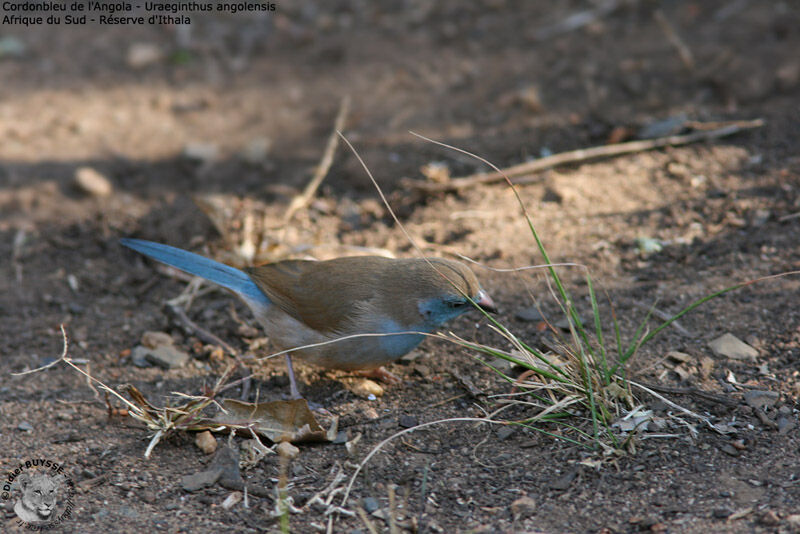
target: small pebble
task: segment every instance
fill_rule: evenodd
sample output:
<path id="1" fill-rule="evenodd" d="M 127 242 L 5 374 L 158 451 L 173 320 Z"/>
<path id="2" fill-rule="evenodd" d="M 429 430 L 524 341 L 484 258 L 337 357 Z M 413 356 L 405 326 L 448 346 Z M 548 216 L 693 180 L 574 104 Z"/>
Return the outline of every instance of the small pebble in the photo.
<path id="1" fill-rule="evenodd" d="M 171 346 L 163 345 L 153 349 L 149 349 L 144 358 L 151 363 L 165 369 L 172 369 L 182 367 L 190 358 L 188 354 Z"/>
<path id="2" fill-rule="evenodd" d="M 181 486 L 185 491 L 192 492 L 211 486 L 217 482 L 223 473 L 223 469 L 220 467 L 215 467 L 206 471 L 199 472 L 192 475 L 186 475 L 181 478 Z"/>
<path id="3" fill-rule="evenodd" d="M 372 497 L 368 497 L 363 499 L 363 503 L 365 511 L 370 514 L 380 508 L 378 500 Z"/>
<path id="4" fill-rule="evenodd" d="M 111 182 L 104 176 L 96 170 L 90 167 L 80 167 L 75 172 L 75 183 L 78 188 L 89 195 L 96 197 L 106 197 L 112 194 L 113 190 Z"/>
<path id="5" fill-rule="evenodd" d="M 418 426 L 419 422 L 417 418 L 409 415 L 404 414 L 399 417 L 398 423 L 401 428 L 410 428 Z"/>
<path id="6" fill-rule="evenodd" d="M 232 508 L 241 501 L 243 497 L 242 493 L 238 491 L 234 491 L 224 500 L 221 506 L 226 510 L 230 510 Z"/>
<path id="7" fill-rule="evenodd" d="M 135 69 L 141 69 L 159 61 L 163 58 L 163 53 L 158 45 L 151 43 L 133 43 L 128 49 L 126 58 L 128 66 Z"/>
<path id="8" fill-rule="evenodd" d="M 165 332 L 155 331 L 145 331 L 141 339 L 141 344 L 145 347 L 152 349 L 165 345 L 169 346 L 173 346 L 173 340 L 171 336 Z"/>
<path id="9" fill-rule="evenodd" d="M 733 359 L 741 360 L 748 359 L 754 359 L 758 356 L 758 352 L 753 348 L 731 334 L 727 333 L 710 342 L 709 345 L 715 354 Z"/>
<path id="10" fill-rule="evenodd" d="M 206 454 L 211 454 L 215 452 L 217 448 L 217 442 L 215 438 L 211 432 L 206 430 L 197 434 L 195 438 L 195 445 Z"/>
<path id="11" fill-rule="evenodd" d="M 534 305 L 518 310 L 515 314 L 515 318 L 520 321 L 531 322 L 541 321 L 545 319 L 544 318 L 537 307 Z"/>
<path id="12" fill-rule="evenodd" d="M 712 514 L 714 518 L 720 519 L 724 519 L 729 517 L 733 512 L 731 509 L 727 508 L 717 508 L 713 510 Z"/>
<path id="13" fill-rule="evenodd" d="M 513 434 L 515 430 L 512 426 L 508 425 L 506 426 L 502 426 L 497 432 L 497 438 L 500 440 L 505 440 L 509 438 Z"/>
<path id="14" fill-rule="evenodd" d="M 28 421 L 23 421 L 18 424 L 17 429 L 21 431 L 30 432 L 31 432 L 35 429 L 34 428 L 31 423 L 27 422 Z"/>
<path id="15" fill-rule="evenodd" d="M 370 396 L 375 397 L 379 397 L 384 394 L 384 390 L 382 386 L 372 380 L 364 379 L 355 384 L 352 389 L 353 393 L 363 398 L 369 398 Z"/>

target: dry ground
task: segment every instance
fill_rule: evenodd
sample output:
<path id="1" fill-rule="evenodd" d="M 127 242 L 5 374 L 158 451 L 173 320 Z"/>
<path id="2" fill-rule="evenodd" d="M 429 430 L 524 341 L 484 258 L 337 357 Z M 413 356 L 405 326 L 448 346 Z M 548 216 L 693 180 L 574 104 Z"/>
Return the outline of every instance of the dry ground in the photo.
<path id="1" fill-rule="evenodd" d="M 26 46 L 20 57 L 0 56 L 0 298 L 0 451 L 3 470 L 27 457 L 63 460 L 79 489 L 73 518 L 58 529 L 65 532 L 257 532 L 278 530 L 270 498 L 251 497 L 249 508 L 220 506 L 231 490 L 218 486 L 188 494 L 179 482 L 209 462 L 187 433 L 169 437 L 144 461 L 147 432 L 129 420 L 111 419 L 80 376 L 63 366 L 19 378 L 9 374 L 45 364 L 60 354 L 62 322 L 72 339 L 71 356 L 89 360 L 92 374 L 112 385 L 132 383 L 156 402 L 173 391 L 198 393 L 220 375 L 230 359 L 210 358 L 161 308 L 184 287 L 117 244 L 121 236 L 142 237 L 223 256 L 230 247 L 191 197 L 215 194 L 228 209 L 256 209 L 276 221 L 318 162 L 343 95 L 353 99 L 346 132 L 383 185 L 407 228 L 436 254 L 460 252 L 495 268 L 542 263 L 511 192 L 499 184 L 443 195 L 419 195 L 401 186 L 401 177 L 419 178 L 421 165 L 444 160 L 456 176 L 482 170 L 475 161 L 412 138 L 408 129 L 472 150 L 503 167 L 538 156 L 634 136 L 640 127 L 681 114 L 702 121 L 764 118 L 764 128 L 721 140 L 554 170 L 520 191 L 553 260 L 586 264 L 630 336 L 651 303 L 672 314 L 698 297 L 750 278 L 800 269 L 800 14 L 793 2 L 628 2 L 582 29 L 551 37 L 540 33 L 591 2 L 427 2 L 280 2 L 270 15 L 196 16 L 187 46 L 174 27 L 0 27 L 0 37 L 14 37 Z M 712 302 L 680 321 L 691 336 L 672 328 L 640 351 L 630 366 L 632 375 L 645 382 L 711 391 L 736 401 L 730 406 L 691 395 L 669 395 L 672 400 L 724 423 L 738 422 L 736 434 L 721 436 L 702 426 L 670 428 L 673 436 L 638 440 L 635 453 L 609 458 L 529 430 L 506 431 L 463 423 L 432 426 L 392 442 L 371 460 L 347 507 L 388 508 L 389 487 L 395 484 L 400 516 L 423 532 L 797 532 L 800 507 L 798 400 L 800 393 L 800 277 L 785 277 L 751 286 Z M 345 473 L 411 416 L 421 423 L 450 417 L 481 416 L 497 406 L 491 396 L 472 397 L 461 376 L 489 395 L 509 392 L 511 388 L 453 344 L 427 340 L 414 361 L 391 366 L 405 380 L 374 402 L 353 395 L 349 376 L 304 367 L 301 376 L 307 398 L 339 415 L 343 436 L 362 439 L 350 454 L 343 444 L 304 445 L 289 469 L 290 495 L 299 507 L 330 483 L 340 466 Z M 299 214 L 284 237 L 294 244 L 381 247 L 403 256 L 415 254 L 381 205 L 354 157 L 340 149 L 316 203 Z M 478 271 L 508 326 L 535 345 L 542 338 L 535 325 L 514 318 L 535 299 L 555 322 L 561 318 L 542 277 Z M 247 350 L 252 318 L 226 294 L 212 291 L 195 302 L 189 316 L 238 349 Z M 165 331 L 197 359 L 174 371 L 135 367 L 125 355 L 147 330 Z M 759 350 L 755 362 L 715 356 L 707 342 L 729 331 Z M 275 398 L 286 389 L 281 362 L 259 366 L 250 397 Z M 98 199 L 74 188 L 74 173 L 81 165 L 95 168 L 114 184 L 111 195 Z M 280 463 L 270 456 L 244 474 L 251 486 L 274 488 Z M 505 345 L 472 315 L 451 326 L 464 337 Z M 290 518 L 292 532 L 312 532 L 328 520 L 316 505 Z M 654 18 L 659 8 L 693 55 L 693 68 L 683 61 Z M 761 418 L 741 397 L 751 389 L 778 392 L 778 402 Z M 136 42 L 155 46 L 164 56 L 133 67 L 128 54 Z M 564 279 L 589 312 L 582 270 L 564 269 Z M 644 257 L 636 248 L 638 236 L 665 241 L 664 250 Z M 360 518 L 339 516 L 335 532 L 368 531 Z M 4 502 L 1 531 L 16 529 L 11 502 Z M 639 401 L 666 418 L 669 407 L 643 395 Z M 687 352 L 692 358 L 681 366 L 663 356 L 669 351 Z M 200 161 L 186 155 L 187 147 L 201 150 Z M 528 507 L 510 505 L 528 495 Z"/>

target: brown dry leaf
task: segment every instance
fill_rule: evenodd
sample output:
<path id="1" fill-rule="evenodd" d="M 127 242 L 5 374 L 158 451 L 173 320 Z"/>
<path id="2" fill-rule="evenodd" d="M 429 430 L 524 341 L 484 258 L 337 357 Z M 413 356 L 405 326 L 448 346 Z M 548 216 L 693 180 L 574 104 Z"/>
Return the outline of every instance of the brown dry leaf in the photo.
<path id="1" fill-rule="evenodd" d="M 216 426 L 220 425 L 235 429 L 250 428 L 274 442 L 287 441 L 292 442 L 317 441 L 331 441 L 330 432 L 323 429 L 312 414 L 305 399 L 265 402 L 256 404 L 243 402 L 231 399 L 225 399 L 220 402 L 224 409 L 208 422 Z M 335 423 L 332 427 L 334 436 L 336 432 Z"/>

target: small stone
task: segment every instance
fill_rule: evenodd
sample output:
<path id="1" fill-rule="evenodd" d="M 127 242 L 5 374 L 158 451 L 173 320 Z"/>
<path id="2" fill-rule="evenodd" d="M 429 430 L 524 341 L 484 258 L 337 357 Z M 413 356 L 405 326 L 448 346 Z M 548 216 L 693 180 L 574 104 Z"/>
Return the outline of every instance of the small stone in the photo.
<path id="1" fill-rule="evenodd" d="M 380 508 L 378 500 L 372 497 L 368 497 L 363 499 L 363 505 L 366 512 L 371 514 Z"/>
<path id="2" fill-rule="evenodd" d="M 242 500 L 243 496 L 242 492 L 234 491 L 224 500 L 221 506 L 226 510 L 230 510 L 232 508 Z"/>
<path id="3" fill-rule="evenodd" d="M 683 363 L 689 362 L 693 359 L 690 355 L 682 352 L 676 351 L 671 351 L 666 354 L 666 357 L 675 361 Z"/>
<path id="4" fill-rule="evenodd" d="M 300 453 L 300 449 L 289 442 L 283 441 L 276 446 L 276 452 L 281 456 L 292 460 L 298 457 Z"/>
<path id="5" fill-rule="evenodd" d="M 368 398 L 372 397 L 372 400 L 383 395 L 384 391 L 383 387 L 379 384 L 369 379 L 364 379 L 355 384 L 352 389 L 353 393 L 362 398 Z"/>
<path id="6" fill-rule="evenodd" d="M 154 349 L 147 349 L 148 351 L 144 358 L 151 363 L 165 369 L 171 369 L 178 368 L 184 365 L 190 358 L 188 354 L 171 346 L 163 345 Z"/>
<path id="7" fill-rule="evenodd" d="M 131 68 L 140 69 L 162 60 L 163 54 L 159 46 L 152 43 L 139 43 L 134 43 L 128 48 L 127 57 L 127 63 Z"/>
<path id="8" fill-rule="evenodd" d="M 347 432 L 343 430 L 342 430 L 338 432 L 336 436 L 332 442 L 334 444 L 343 444 L 347 442 L 348 440 Z"/>
<path id="9" fill-rule="evenodd" d="M 106 197 L 112 194 L 113 187 L 110 181 L 104 176 L 96 170 L 90 167 L 80 167 L 75 172 L 74 178 L 75 184 L 79 189 L 88 194 L 95 197 Z"/>
<path id="10" fill-rule="evenodd" d="M 242 158 L 249 163 L 253 164 L 257 164 L 265 161 L 271 147 L 272 143 L 270 139 L 265 137 L 257 137 L 248 141 L 247 145 L 242 149 L 241 154 Z"/>
<path id="11" fill-rule="evenodd" d="M 518 320 L 528 322 L 535 322 L 544 320 L 543 316 L 540 312 L 537 306 L 533 305 L 519 310 L 515 313 L 515 318 Z"/>
<path id="12" fill-rule="evenodd" d="M 163 346 L 173 346 L 173 340 L 171 336 L 165 332 L 153 331 L 145 331 L 141 339 L 141 344 L 145 347 L 153 349 Z"/>
<path id="13" fill-rule="evenodd" d="M 722 508 L 717 508 L 712 511 L 712 516 L 717 519 L 725 519 L 729 517 L 734 512 L 730 508 L 724 507 Z"/>
<path id="14" fill-rule="evenodd" d="M 730 456 L 737 457 L 740 455 L 740 451 L 738 450 L 730 444 L 726 444 L 721 447 L 720 448 L 721 451 L 729 455 Z"/>
<path id="15" fill-rule="evenodd" d="M 197 434 L 195 440 L 195 445 L 202 451 L 206 454 L 211 454 L 215 452 L 217 448 L 217 442 L 215 438 L 211 432 L 206 430 Z"/>
<path id="16" fill-rule="evenodd" d="M 365 418 L 372 420 L 378 419 L 380 416 L 375 408 L 371 406 L 367 406 L 363 411 Z"/>
<path id="17" fill-rule="evenodd" d="M 658 240 L 653 238 L 647 237 L 639 237 L 635 239 L 638 252 L 643 256 L 647 256 L 662 251 L 663 247 L 662 243 Z"/>
<path id="18" fill-rule="evenodd" d="M 778 418 L 777 422 L 779 435 L 785 435 L 797 426 L 796 420 L 794 418 L 784 417 L 783 416 Z"/>
<path id="19" fill-rule="evenodd" d="M 192 475 L 186 475 L 181 478 L 181 486 L 185 491 L 192 492 L 211 486 L 217 482 L 223 473 L 223 469 L 220 467 L 215 467 L 206 471 L 199 472 Z"/>
<path id="20" fill-rule="evenodd" d="M 645 139 L 661 137 L 678 134 L 682 131 L 688 118 L 685 114 L 678 114 L 678 115 L 650 123 L 642 127 L 636 136 L 640 139 Z"/>
<path id="21" fill-rule="evenodd" d="M 758 356 L 758 352 L 753 348 L 731 334 L 727 333 L 709 343 L 710 348 L 718 355 L 727 357 L 733 359 L 741 360 L 748 359 L 754 359 Z"/>
<path id="22" fill-rule="evenodd" d="M 26 50 L 26 46 L 24 42 L 12 36 L 6 36 L 0 39 L 0 58 L 7 57 L 13 57 L 18 58 L 23 56 Z"/>
<path id="23" fill-rule="evenodd" d="M 560 329 L 566 331 L 570 331 L 570 322 L 571 318 L 564 317 L 555 323 L 554 327 L 555 326 Z M 585 327 L 588 323 L 583 317 L 579 317 L 581 322 Z"/>
<path id="24" fill-rule="evenodd" d="M 514 516 L 518 518 L 524 518 L 533 514 L 536 509 L 536 501 L 526 495 L 515 500 L 511 505 L 511 509 Z"/>
<path id="25" fill-rule="evenodd" d="M 142 368 L 151 367 L 151 363 L 146 359 L 146 355 L 152 350 L 143 346 L 136 346 L 131 352 L 131 361 L 134 366 Z"/>
<path id="26" fill-rule="evenodd" d="M 410 428 L 418 426 L 419 422 L 417 418 L 409 415 L 404 414 L 399 417 L 398 423 L 401 428 Z"/>
<path id="27" fill-rule="evenodd" d="M 756 409 L 763 409 L 773 407 L 777 402 L 779 398 L 779 393 L 777 392 L 765 390 L 749 390 L 744 393 L 744 401 L 750 406 Z"/>
<path id="28" fill-rule="evenodd" d="M 183 156 L 188 159 L 205 163 L 211 162 L 217 158 L 218 152 L 218 148 L 216 145 L 209 143 L 189 143 L 183 147 Z"/>
<path id="29" fill-rule="evenodd" d="M 502 426 L 497 432 L 497 438 L 502 441 L 507 439 L 514 434 L 515 430 L 514 426 L 508 425 L 506 426 Z"/>
<path id="30" fill-rule="evenodd" d="M 35 429 L 34 428 L 32 424 L 26 421 L 22 421 L 17 425 L 17 429 L 21 431 L 27 432 L 31 432 Z"/>

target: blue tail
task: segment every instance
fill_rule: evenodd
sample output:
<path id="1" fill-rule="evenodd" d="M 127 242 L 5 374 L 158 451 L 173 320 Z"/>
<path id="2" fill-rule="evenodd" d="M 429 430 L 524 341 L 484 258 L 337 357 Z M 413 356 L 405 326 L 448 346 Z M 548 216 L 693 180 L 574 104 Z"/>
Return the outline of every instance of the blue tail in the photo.
<path id="1" fill-rule="evenodd" d="M 202 256 L 174 247 L 146 240 L 124 238 L 119 241 L 125 246 L 161 262 L 179 269 L 196 276 L 204 278 L 221 286 L 232 290 L 248 300 L 262 304 L 270 304 L 269 300 L 245 272 Z"/>

